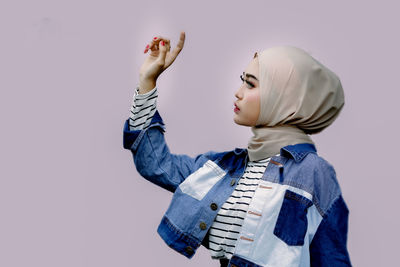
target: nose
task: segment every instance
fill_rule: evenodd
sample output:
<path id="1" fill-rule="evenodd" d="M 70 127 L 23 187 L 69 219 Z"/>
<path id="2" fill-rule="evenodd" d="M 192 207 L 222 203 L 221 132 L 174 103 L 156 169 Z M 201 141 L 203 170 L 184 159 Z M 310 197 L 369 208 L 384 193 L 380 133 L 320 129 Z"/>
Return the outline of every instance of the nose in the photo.
<path id="1" fill-rule="evenodd" d="M 242 91 L 241 90 L 242 86 L 240 86 L 236 92 L 235 95 L 236 98 L 241 99 L 242 97 Z"/>

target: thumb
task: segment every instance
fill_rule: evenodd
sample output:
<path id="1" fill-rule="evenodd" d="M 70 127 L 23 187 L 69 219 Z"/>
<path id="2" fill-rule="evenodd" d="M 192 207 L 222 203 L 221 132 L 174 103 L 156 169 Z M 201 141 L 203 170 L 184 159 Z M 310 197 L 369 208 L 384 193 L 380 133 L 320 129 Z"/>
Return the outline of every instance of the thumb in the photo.
<path id="1" fill-rule="evenodd" d="M 165 60 L 167 51 L 167 48 L 165 42 L 163 40 L 160 42 L 159 49 L 160 53 L 159 54 L 158 61 L 159 61 L 158 63 L 163 66 L 165 64 Z"/>

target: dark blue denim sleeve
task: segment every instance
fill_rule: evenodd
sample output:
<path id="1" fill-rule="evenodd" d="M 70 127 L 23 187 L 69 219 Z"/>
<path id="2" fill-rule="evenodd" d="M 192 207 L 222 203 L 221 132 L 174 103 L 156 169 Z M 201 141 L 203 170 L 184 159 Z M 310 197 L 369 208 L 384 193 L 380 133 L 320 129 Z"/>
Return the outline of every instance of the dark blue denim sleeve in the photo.
<path id="1" fill-rule="evenodd" d="M 339 195 L 327 212 L 323 218 L 310 245 L 311 266 L 316 267 L 328 267 L 333 266 L 337 267 L 348 266 L 352 266 L 347 248 L 348 219 L 349 215 L 349 211 L 342 195 Z"/>
<path id="2" fill-rule="evenodd" d="M 146 179 L 155 184 L 172 192 L 176 189 L 183 180 L 207 161 L 207 154 L 201 154 L 195 157 L 191 157 L 186 155 L 171 154 L 164 137 L 165 126 L 158 111 L 156 111 L 148 128 L 144 130 L 130 130 L 128 120 L 125 121 L 123 132 L 123 148 L 131 150 L 137 171 Z M 211 151 L 207 153 L 213 153 Z"/>

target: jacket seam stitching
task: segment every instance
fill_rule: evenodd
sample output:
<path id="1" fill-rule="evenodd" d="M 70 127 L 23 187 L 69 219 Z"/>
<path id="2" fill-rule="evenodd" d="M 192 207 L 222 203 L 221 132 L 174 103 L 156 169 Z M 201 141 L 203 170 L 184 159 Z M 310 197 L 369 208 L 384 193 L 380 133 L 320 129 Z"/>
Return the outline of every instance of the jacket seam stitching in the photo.
<path id="1" fill-rule="evenodd" d="M 143 131 L 143 129 L 138 135 L 136 139 L 133 143 L 131 147 L 132 150 L 136 150 L 138 147 L 140 142 L 143 137 L 146 130 Z"/>
<path id="2" fill-rule="evenodd" d="M 299 184 L 295 182 L 290 181 L 288 182 L 284 182 L 283 184 L 289 185 L 303 190 L 311 194 L 312 196 L 312 201 L 315 206 L 316 206 L 317 210 L 322 217 L 324 217 L 326 213 L 327 212 L 323 211 L 319 204 L 319 202 L 317 198 L 315 196 L 313 191 L 309 192 L 306 190 L 304 190 L 302 184 Z"/>
<path id="3" fill-rule="evenodd" d="M 156 152 L 153 145 L 152 141 L 149 134 L 147 132 L 147 137 L 149 140 L 150 145 L 155 156 L 157 161 L 157 164 L 161 171 L 167 176 L 168 180 L 168 182 L 169 182 L 176 188 L 178 185 L 174 183 L 171 179 L 170 175 L 162 168 L 160 162 L 159 157 Z"/>

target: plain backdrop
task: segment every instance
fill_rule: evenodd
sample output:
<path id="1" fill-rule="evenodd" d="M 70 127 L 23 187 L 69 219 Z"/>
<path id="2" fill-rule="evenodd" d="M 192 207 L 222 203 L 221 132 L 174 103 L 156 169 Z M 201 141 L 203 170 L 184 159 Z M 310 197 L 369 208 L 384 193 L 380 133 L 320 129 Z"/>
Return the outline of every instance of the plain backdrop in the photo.
<path id="1" fill-rule="evenodd" d="M 398 33 L 400 5 L 395 1 L 189 1 L 68 0 L 6 1 L 0 2 L 0 89 L 1 139 L 0 196 L 0 267 L 39 267 L 219 266 L 203 246 L 190 261 L 168 247 L 155 231 L 170 202 L 172 194 L 148 182 L 136 172 L 131 152 L 122 148 L 122 128 L 128 117 L 139 69 L 145 57 L 142 50 L 155 35 L 167 36 L 175 47 L 181 30 L 186 32 L 186 45 L 173 65 L 161 75 L 157 85 L 159 89 L 158 109 L 166 125 L 166 139 L 172 152 L 196 155 L 210 150 L 221 151 L 246 146 L 251 134 L 250 128 L 236 125 L 233 121 L 234 93 L 241 83 L 239 76 L 250 61 L 254 53 L 275 45 L 287 44 L 303 48 L 340 77 L 345 93 L 345 105 L 339 118 L 322 133 L 312 136 L 319 154 L 335 167 L 344 198 L 350 210 L 348 248 L 353 266 L 393 266 L 398 263 L 399 218 L 398 195 L 400 180 L 398 165 L 399 139 L 399 82 L 400 38 Z"/>

